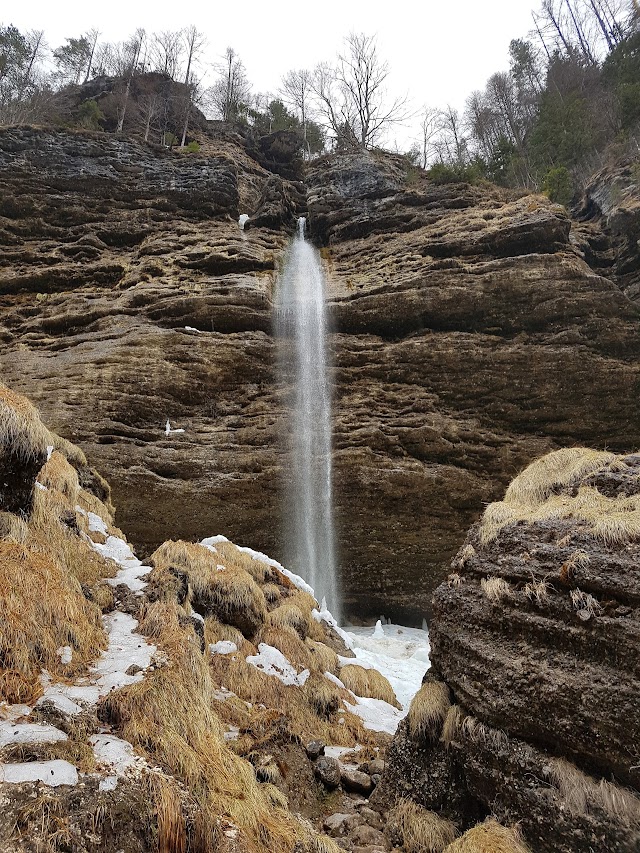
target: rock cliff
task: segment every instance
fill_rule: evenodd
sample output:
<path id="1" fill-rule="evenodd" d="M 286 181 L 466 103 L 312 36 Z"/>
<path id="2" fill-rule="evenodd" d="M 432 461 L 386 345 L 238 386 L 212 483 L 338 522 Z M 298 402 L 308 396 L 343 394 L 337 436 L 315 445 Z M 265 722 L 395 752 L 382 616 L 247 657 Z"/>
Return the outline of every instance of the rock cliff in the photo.
<path id="1" fill-rule="evenodd" d="M 122 528 L 147 553 L 169 534 L 196 539 L 214 529 L 278 557 L 281 553 L 278 517 L 282 473 L 282 390 L 274 383 L 275 346 L 271 331 L 272 295 L 295 216 L 308 208 L 312 231 L 327 263 L 334 334 L 336 499 L 346 611 L 354 615 L 421 619 L 469 525 L 522 466 L 543 451 L 580 442 L 617 449 L 640 443 L 638 309 L 613 282 L 592 272 L 571 239 L 567 212 L 538 196 L 517 196 L 493 188 L 434 184 L 399 158 L 373 154 L 335 155 L 312 164 L 304 186 L 267 171 L 229 134 L 204 139 L 199 155 L 182 155 L 109 136 L 7 128 L 0 133 L 0 366 L 5 380 L 34 399 L 55 429 L 77 442 L 110 478 Z M 243 235 L 235 221 L 240 212 L 251 214 L 250 228 Z M 164 434 L 165 421 L 186 432 Z"/>
<path id="2" fill-rule="evenodd" d="M 510 486 L 503 501 L 489 506 L 453 562 L 453 572 L 435 594 L 433 620 L 430 627 L 432 667 L 390 752 L 390 763 L 377 797 L 378 806 L 402 795 L 465 826 L 488 813 L 505 823 L 518 823 L 530 847 L 538 853 L 580 853 L 596 849 L 619 853 L 632 853 L 640 846 L 640 736 L 637 699 L 640 682 L 637 653 L 640 630 L 640 456 L 572 449 L 554 452 L 529 466 Z"/>

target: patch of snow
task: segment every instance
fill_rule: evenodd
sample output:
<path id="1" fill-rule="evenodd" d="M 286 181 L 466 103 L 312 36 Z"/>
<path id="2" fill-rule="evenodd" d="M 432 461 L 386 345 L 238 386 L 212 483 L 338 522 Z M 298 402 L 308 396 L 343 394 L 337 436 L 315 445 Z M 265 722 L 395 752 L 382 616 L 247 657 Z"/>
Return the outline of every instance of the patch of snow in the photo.
<path id="1" fill-rule="evenodd" d="M 221 564 L 217 564 L 216 566 L 216 570 L 219 571 L 225 571 L 226 569 L 226 567 L 225 566 Z"/>
<path id="2" fill-rule="evenodd" d="M 199 613 L 195 611 L 192 610 L 190 616 L 194 619 L 204 624 L 205 620 L 203 616 Z"/>
<path id="3" fill-rule="evenodd" d="M 71 647 L 67 646 L 57 648 L 56 653 L 60 659 L 62 664 L 65 665 L 72 663 L 72 657 L 73 653 Z"/>
<path id="4" fill-rule="evenodd" d="M 355 663 L 366 668 L 374 668 L 381 672 L 389 681 L 401 705 L 407 711 L 411 700 L 421 685 L 423 676 L 430 665 L 429 658 L 430 648 L 428 634 L 425 630 L 386 624 L 381 636 L 377 628 L 348 628 L 352 643 L 351 647 L 356 655 L 356 660 L 339 657 L 341 667 L 350 663 Z"/>
<path id="5" fill-rule="evenodd" d="M 234 693 L 223 686 L 220 687 L 220 688 L 213 691 L 212 694 L 213 698 L 219 701 L 225 701 L 230 698 L 235 697 Z"/>
<path id="6" fill-rule="evenodd" d="M 246 222 L 250 219 L 250 218 L 248 214 L 242 214 L 239 216 L 238 223 L 239 227 L 241 231 L 244 231 Z"/>
<path id="7" fill-rule="evenodd" d="M 329 610 L 326 609 L 319 611 L 313 608 L 312 613 L 312 617 L 319 623 L 324 621 L 327 624 L 339 635 L 348 649 L 352 649 L 352 638 L 348 633 L 338 626 L 337 622 Z"/>
<path id="8" fill-rule="evenodd" d="M 337 686 L 341 688 L 346 689 L 344 683 L 337 677 L 330 672 L 324 671 L 324 676 L 330 681 Z"/>
<path id="9" fill-rule="evenodd" d="M 186 330 L 192 332 L 200 333 L 201 330 L 197 329 L 197 328 L 186 325 L 184 328 Z"/>
<path id="10" fill-rule="evenodd" d="M 47 487 L 43 485 L 43 484 L 36 480 L 35 485 L 36 488 L 43 491 L 48 491 Z"/>
<path id="11" fill-rule="evenodd" d="M 115 790 L 117 787 L 118 781 L 118 777 L 115 775 L 104 778 L 100 780 L 99 785 L 99 791 L 103 791 L 108 792 Z"/>
<path id="12" fill-rule="evenodd" d="M 288 686 L 303 686 L 310 675 L 308 668 L 298 674 L 296 670 L 280 650 L 265 643 L 259 643 L 257 656 L 247 656 L 246 661 L 267 675 L 276 677 L 284 684 Z"/>
<path id="13" fill-rule="evenodd" d="M 343 756 L 348 753 L 356 752 L 362 749 L 362 745 L 358 744 L 354 747 L 346 746 L 325 746 L 324 751 L 325 756 L 331 758 L 341 761 Z M 346 763 L 345 766 L 357 766 Z"/>
<path id="14" fill-rule="evenodd" d="M 90 542 L 91 546 L 104 557 L 115 561 L 121 568 L 114 578 L 108 578 L 107 582 L 114 587 L 123 584 L 135 593 L 139 593 L 146 587 L 146 583 L 140 579 L 151 571 L 151 567 L 145 565 L 135 557 L 128 543 L 119 537 L 109 535 L 105 543 Z"/>
<path id="15" fill-rule="evenodd" d="M 37 701 L 37 706 L 49 700 L 62 712 L 74 715 L 82 711 L 82 705 L 95 705 L 100 698 L 114 689 L 142 681 L 144 675 L 142 671 L 132 675 L 127 675 L 126 670 L 134 664 L 143 670 L 147 668 L 157 650 L 155 646 L 150 644 L 139 634 L 135 633 L 138 623 L 132 616 L 119 611 L 115 611 L 102 618 L 109 637 L 109 646 L 90 670 L 91 675 L 89 679 L 82 679 L 72 686 L 60 683 L 52 684 L 47 673 L 43 673 L 44 695 Z"/>
<path id="16" fill-rule="evenodd" d="M 138 764 L 144 763 L 143 759 L 135 755 L 132 744 L 115 736 L 107 734 L 98 734 L 90 737 L 90 741 L 93 747 L 94 754 L 99 765 L 113 769 L 117 777 L 123 775 L 127 769 Z"/>
<path id="17" fill-rule="evenodd" d="M 225 741 L 237 740 L 239 736 L 240 731 L 238 727 L 232 726 L 228 726 L 227 732 L 226 730 L 223 735 Z"/>
<path id="18" fill-rule="evenodd" d="M 215 643 L 209 644 L 209 652 L 213 655 L 217 654 L 224 655 L 232 654 L 238 652 L 238 647 L 234 642 L 226 640 L 222 640 Z"/>
<path id="19" fill-rule="evenodd" d="M 12 783 L 16 784 L 40 781 L 49 786 L 54 787 L 62 785 L 75 785 L 78 780 L 78 771 L 72 764 L 63 760 L 53 760 L 47 761 L 0 765 L 0 782 Z"/>
<path id="20" fill-rule="evenodd" d="M 344 703 L 349 711 L 361 718 L 364 727 L 371 731 L 384 732 L 393 735 L 396 731 L 399 723 L 405 714 L 382 700 L 363 697 L 357 697 L 357 702 L 353 705 L 345 701 Z"/>
<path id="21" fill-rule="evenodd" d="M 90 511 L 87 513 L 89 525 L 88 523 L 90 532 L 97 532 L 102 534 L 106 537 L 108 537 L 108 533 L 106 525 L 103 519 L 95 513 Z"/>
<path id="22" fill-rule="evenodd" d="M 30 706 L 23 704 L 10 704 L 4 701 L 0 702 L 0 720 L 9 722 L 13 722 L 25 716 L 29 716 L 32 710 Z"/>
<path id="23" fill-rule="evenodd" d="M 373 638 L 378 639 L 382 639 L 385 635 L 381 620 L 377 620 L 373 634 Z"/>
<path id="24" fill-rule="evenodd" d="M 54 446 L 49 444 L 46 448 L 47 455 L 46 459 L 47 463 L 49 461 L 54 450 Z"/>
<path id="25" fill-rule="evenodd" d="M 12 744 L 44 744 L 60 742 L 68 739 L 66 734 L 52 725 L 32 723 L 12 723 L 5 721 L 0 722 L 0 748 Z"/>

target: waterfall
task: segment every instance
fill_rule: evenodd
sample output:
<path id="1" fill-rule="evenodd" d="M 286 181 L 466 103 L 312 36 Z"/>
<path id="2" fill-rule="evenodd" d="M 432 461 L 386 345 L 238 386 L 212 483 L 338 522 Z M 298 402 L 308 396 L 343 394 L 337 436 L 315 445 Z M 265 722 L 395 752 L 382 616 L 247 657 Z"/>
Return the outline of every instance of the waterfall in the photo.
<path id="1" fill-rule="evenodd" d="M 280 379 L 285 388 L 291 388 L 288 454 L 285 466 L 285 564 L 307 579 L 314 588 L 318 602 L 325 598 L 328 607 L 339 622 L 341 614 L 336 571 L 332 504 L 331 403 L 326 334 L 325 280 L 319 256 L 315 248 L 305 240 L 305 220 L 303 216 L 298 221 L 298 231 L 293 241 L 278 287 L 276 332 L 279 342 Z"/>

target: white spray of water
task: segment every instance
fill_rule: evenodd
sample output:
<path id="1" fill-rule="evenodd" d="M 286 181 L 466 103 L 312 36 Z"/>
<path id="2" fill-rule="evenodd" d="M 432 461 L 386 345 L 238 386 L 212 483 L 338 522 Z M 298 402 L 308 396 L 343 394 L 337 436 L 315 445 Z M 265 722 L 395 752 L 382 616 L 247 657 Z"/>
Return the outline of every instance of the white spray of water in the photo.
<path id="1" fill-rule="evenodd" d="M 306 578 L 314 589 L 318 600 L 325 598 L 328 608 L 339 622 L 341 614 L 340 600 L 336 575 L 332 499 L 331 441 L 331 405 L 326 334 L 325 280 L 317 250 L 304 239 L 305 218 L 301 218 L 279 285 L 277 303 L 277 334 L 280 341 L 280 363 L 281 377 L 286 387 L 292 387 L 290 439 L 290 467 L 286 473 L 285 526 L 285 564 Z"/>

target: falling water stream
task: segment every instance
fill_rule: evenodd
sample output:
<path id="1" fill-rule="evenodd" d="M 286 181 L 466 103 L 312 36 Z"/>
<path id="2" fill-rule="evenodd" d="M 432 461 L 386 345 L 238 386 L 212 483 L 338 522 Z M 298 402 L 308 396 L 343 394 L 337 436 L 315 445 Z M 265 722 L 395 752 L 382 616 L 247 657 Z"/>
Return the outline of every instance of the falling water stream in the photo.
<path id="1" fill-rule="evenodd" d="M 289 464 L 285 474 L 285 563 L 306 578 L 314 588 L 319 601 L 324 600 L 336 619 L 340 620 L 340 600 L 336 575 L 332 498 L 331 437 L 331 394 L 328 366 L 325 279 L 317 250 L 305 238 L 305 220 L 303 216 L 298 221 L 298 232 L 294 238 L 278 288 L 276 331 L 280 347 L 280 378 L 284 386 L 291 389 L 289 440 Z"/>

